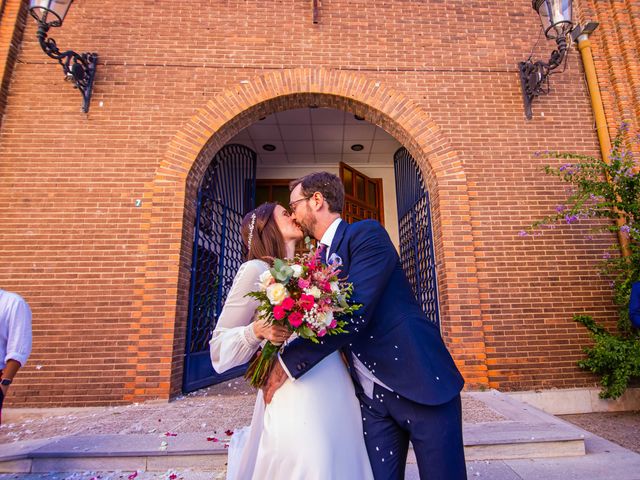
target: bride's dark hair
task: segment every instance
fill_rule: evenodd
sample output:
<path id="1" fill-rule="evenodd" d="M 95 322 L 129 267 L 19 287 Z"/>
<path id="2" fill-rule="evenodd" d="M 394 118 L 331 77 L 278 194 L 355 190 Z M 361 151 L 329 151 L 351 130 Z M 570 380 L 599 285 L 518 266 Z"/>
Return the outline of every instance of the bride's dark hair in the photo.
<path id="1" fill-rule="evenodd" d="M 247 248 L 246 260 L 259 259 L 269 262 L 273 258 L 284 258 L 286 254 L 284 239 L 275 221 L 274 214 L 277 203 L 268 202 L 262 204 L 245 215 L 241 224 L 241 234 L 246 250 Z M 249 239 L 251 236 L 251 241 L 249 246 Z M 255 214 L 255 222 L 253 217 Z"/>

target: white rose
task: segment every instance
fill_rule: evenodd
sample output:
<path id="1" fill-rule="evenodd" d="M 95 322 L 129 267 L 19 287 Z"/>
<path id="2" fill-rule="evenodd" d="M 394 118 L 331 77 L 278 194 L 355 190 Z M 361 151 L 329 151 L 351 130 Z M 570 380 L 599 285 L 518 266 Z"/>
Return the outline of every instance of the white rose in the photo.
<path id="1" fill-rule="evenodd" d="M 338 283 L 337 281 L 335 282 L 330 282 L 331 291 L 335 293 L 339 292 L 340 290 L 340 288 Z"/>
<path id="2" fill-rule="evenodd" d="M 287 291 L 284 286 L 280 283 L 275 283 L 268 286 L 266 290 L 266 294 L 269 300 L 272 305 L 278 305 L 288 296 Z"/>
<path id="3" fill-rule="evenodd" d="M 305 293 L 306 293 L 313 296 L 313 297 L 317 299 L 321 297 L 322 293 L 318 287 L 316 286 L 312 286 L 312 287 L 305 289 Z"/>
<path id="4" fill-rule="evenodd" d="M 303 268 L 301 265 L 295 264 L 293 265 L 291 265 L 292 271 L 293 269 L 293 277 L 297 278 L 300 277 L 303 272 Z"/>
<path id="5" fill-rule="evenodd" d="M 322 316 L 325 317 L 321 319 L 325 326 L 329 326 L 333 320 L 333 312 L 331 311 L 329 311 Z"/>
<path id="6" fill-rule="evenodd" d="M 264 271 L 259 277 L 259 284 L 260 288 L 262 291 L 266 290 L 269 285 L 273 283 L 274 279 L 269 270 Z"/>

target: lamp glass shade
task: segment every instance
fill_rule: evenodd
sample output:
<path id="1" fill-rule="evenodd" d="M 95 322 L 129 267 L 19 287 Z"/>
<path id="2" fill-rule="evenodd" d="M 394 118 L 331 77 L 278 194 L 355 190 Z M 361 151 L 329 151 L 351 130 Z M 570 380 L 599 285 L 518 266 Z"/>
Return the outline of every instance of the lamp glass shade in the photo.
<path id="1" fill-rule="evenodd" d="M 31 15 L 40 23 L 55 27 L 61 26 L 69 8 L 73 0 L 30 0 L 30 7 L 29 7 Z"/>
<path id="2" fill-rule="evenodd" d="M 568 34 L 573 29 L 572 14 L 572 0 L 533 0 L 533 8 L 538 12 L 545 35 L 549 39 L 554 39 Z"/>

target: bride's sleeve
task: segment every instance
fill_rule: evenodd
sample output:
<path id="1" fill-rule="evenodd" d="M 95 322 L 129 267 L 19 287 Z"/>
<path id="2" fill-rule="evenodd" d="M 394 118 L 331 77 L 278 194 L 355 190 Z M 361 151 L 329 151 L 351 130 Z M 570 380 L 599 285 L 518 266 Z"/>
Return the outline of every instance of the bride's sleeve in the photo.
<path id="1" fill-rule="evenodd" d="M 212 364 L 217 373 L 221 373 L 249 361 L 258 348 L 261 342 L 254 334 L 252 322 L 255 311 L 259 304 L 257 300 L 251 297 L 245 297 L 246 294 L 257 289 L 258 276 L 267 269 L 259 262 L 247 262 L 242 265 L 235 276 L 232 287 L 227 297 L 210 341 L 210 353 Z"/>

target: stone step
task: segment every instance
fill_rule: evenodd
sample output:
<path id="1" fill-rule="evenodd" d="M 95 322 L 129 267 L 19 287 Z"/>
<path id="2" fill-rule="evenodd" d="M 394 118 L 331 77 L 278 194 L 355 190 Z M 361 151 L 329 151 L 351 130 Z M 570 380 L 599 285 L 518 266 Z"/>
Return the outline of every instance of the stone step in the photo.
<path id="1" fill-rule="evenodd" d="M 227 446 L 225 441 L 212 442 L 203 433 L 181 433 L 176 436 L 165 437 L 153 434 L 103 435 L 78 435 L 0 445 L 0 472 L 65 472 L 93 470 L 108 471 L 166 471 L 170 469 L 189 468 L 193 470 L 217 472 L 224 471 L 227 457 Z M 585 454 L 584 435 L 582 431 L 561 420 L 498 392 L 469 392 L 469 394 L 499 414 L 502 420 L 464 425 L 465 454 L 468 461 L 481 460 L 499 460 L 577 456 Z M 415 463 L 415 455 L 410 451 L 408 463 Z"/>
<path id="2" fill-rule="evenodd" d="M 209 442 L 199 434 L 183 434 L 176 437 L 164 440 L 154 435 L 83 435 L 60 438 L 33 449 L 11 452 L 4 448 L 0 456 L 0 472 L 63 472 L 92 470 L 111 471 L 165 471 L 169 469 L 189 468 L 202 471 L 220 471 L 225 467 L 227 450 L 223 445 Z M 520 458 L 539 458 L 584 455 L 584 438 L 533 427 L 525 429 L 520 425 L 495 425 L 487 424 L 465 429 L 465 452 L 467 460 L 498 460 Z M 407 463 L 415 463 L 415 455 L 410 451 Z M 161 447 L 163 440 L 168 443 L 166 450 Z"/>

